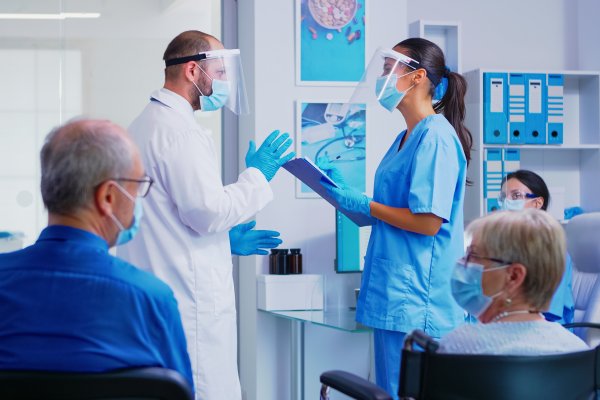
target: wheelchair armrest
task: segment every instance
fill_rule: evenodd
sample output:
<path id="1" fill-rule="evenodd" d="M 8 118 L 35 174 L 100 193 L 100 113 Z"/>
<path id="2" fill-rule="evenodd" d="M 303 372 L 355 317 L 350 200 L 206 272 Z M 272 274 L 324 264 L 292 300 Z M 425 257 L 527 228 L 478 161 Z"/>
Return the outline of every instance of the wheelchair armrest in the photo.
<path id="1" fill-rule="evenodd" d="M 565 328 L 587 328 L 600 329 L 600 323 L 584 322 L 578 322 L 574 323 L 569 323 L 561 325 Z"/>
<path id="2" fill-rule="evenodd" d="M 320 379 L 321 383 L 334 389 L 339 392 L 358 400 L 391 400 L 392 398 L 386 391 L 374 384 L 356 375 L 344 371 L 335 370 L 331 371 L 327 371 L 321 374 Z"/>

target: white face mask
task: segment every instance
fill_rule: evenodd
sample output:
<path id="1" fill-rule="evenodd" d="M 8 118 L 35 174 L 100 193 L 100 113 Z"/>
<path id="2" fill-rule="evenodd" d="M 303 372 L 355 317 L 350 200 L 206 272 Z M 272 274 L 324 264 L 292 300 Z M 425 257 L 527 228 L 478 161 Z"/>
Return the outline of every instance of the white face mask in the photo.
<path id="1" fill-rule="evenodd" d="M 486 311 L 492 303 L 493 299 L 502 294 L 504 290 L 502 290 L 492 296 L 488 296 L 483 293 L 482 281 L 483 273 L 486 272 L 507 268 L 510 264 L 502 266 L 485 269 L 483 265 L 475 263 L 470 263 L 466 266 L 462 261 L 458 261 L 455 265 L 451 279 L 451 286 L 452 294 L 456 302 L 471 315 L 478 317 Z"/>
<path id="2" fill-rule="evenodd" d="M 231 90 L 229 82 L 211 78 L 197 63 L 196 65 L 211 81 L 212 95 L 204 95 L 196 83 L 192 81 L 193 84 L 200 94 L 199 99 L 202 111 L 215 111 L 223 107 L 228 101 Z"/>
<path id="3" fill-rule="evenodd" d="M 522 199 L 512 200 L 514 199 L 509 199 L 507 198 L 500 202 L 500 207 L 502 210 L 517 211 L 523 210 L 525 208 L 525 204 L 526 200 Z"/>
<path id="4" fill-rule="evenodd" d="M 408 91 L 414 87 L 414 84 L 405 90 L 400 92 L 396 87 L 398 79 L 415 72 L 414 70 L 405 74 L 398 76 L 394 74 L 379 77 L 376 82 L 376 93 L 379 103 L 390 112 L 394 110 L 400 103 Z"/>

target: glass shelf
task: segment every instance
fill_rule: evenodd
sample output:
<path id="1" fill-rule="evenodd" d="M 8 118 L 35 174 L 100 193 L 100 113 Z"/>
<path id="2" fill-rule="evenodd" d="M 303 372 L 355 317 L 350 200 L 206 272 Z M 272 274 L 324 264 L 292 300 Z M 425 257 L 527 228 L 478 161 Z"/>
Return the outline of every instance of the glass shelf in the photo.
<path id="1" fill-rule="evenodd" d="M 325 311 L 321 310 L 280 311 L 268 311 L 260 310 L 260 311 L 282 318 L 304 322 L 308 322 L 319 325 L 348 332 L 368 332 L 372 329 L 355 321 L 355 317 L 356 311 L 353 309 L 346 308 L 344 309 L 333 309 Z"/>

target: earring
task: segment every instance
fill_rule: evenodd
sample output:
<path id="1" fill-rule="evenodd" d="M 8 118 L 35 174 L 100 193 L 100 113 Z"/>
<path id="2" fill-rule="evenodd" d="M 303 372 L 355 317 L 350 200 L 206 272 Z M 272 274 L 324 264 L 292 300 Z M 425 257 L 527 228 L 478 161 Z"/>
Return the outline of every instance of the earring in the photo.
<path id="1" fill-rule="evenodd" d="M 510 307 L 512 303 L 512 299 L 510 298 L 505 298 L 504 301 L 506 307 Z"/>

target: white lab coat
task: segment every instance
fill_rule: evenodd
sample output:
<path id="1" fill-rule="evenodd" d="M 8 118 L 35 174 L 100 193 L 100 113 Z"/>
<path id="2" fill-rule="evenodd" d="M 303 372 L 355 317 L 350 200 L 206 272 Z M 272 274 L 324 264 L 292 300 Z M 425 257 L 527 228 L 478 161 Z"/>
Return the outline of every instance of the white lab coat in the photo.
<path id="1" fill-rule="evenodd" d="M 178 301 L 193 370 L 197 400 L 241 400 L 241 393 L 237 367 L 237 337 L 235 299 L 232 272 L 231 252 L 228 232 L 230 228 L 250 218 L 274 198 L 268 182 L 258 169 L 248 168 L 240 174 L 237 182 L 226 186 L 222 184 L 213 141 L 210 133 L 197 125 L 190 104 L 178 94 L 163 88 L 153 93 L 150 102 L 128 129 L 140 149 L 146 172 L 155 182 L 149 194 L 144 200 L 144 214 L 139 232 L 130 243 L 117 249 L 117 254 L 137 266 L 150 271 L 171 286 Z"/>

